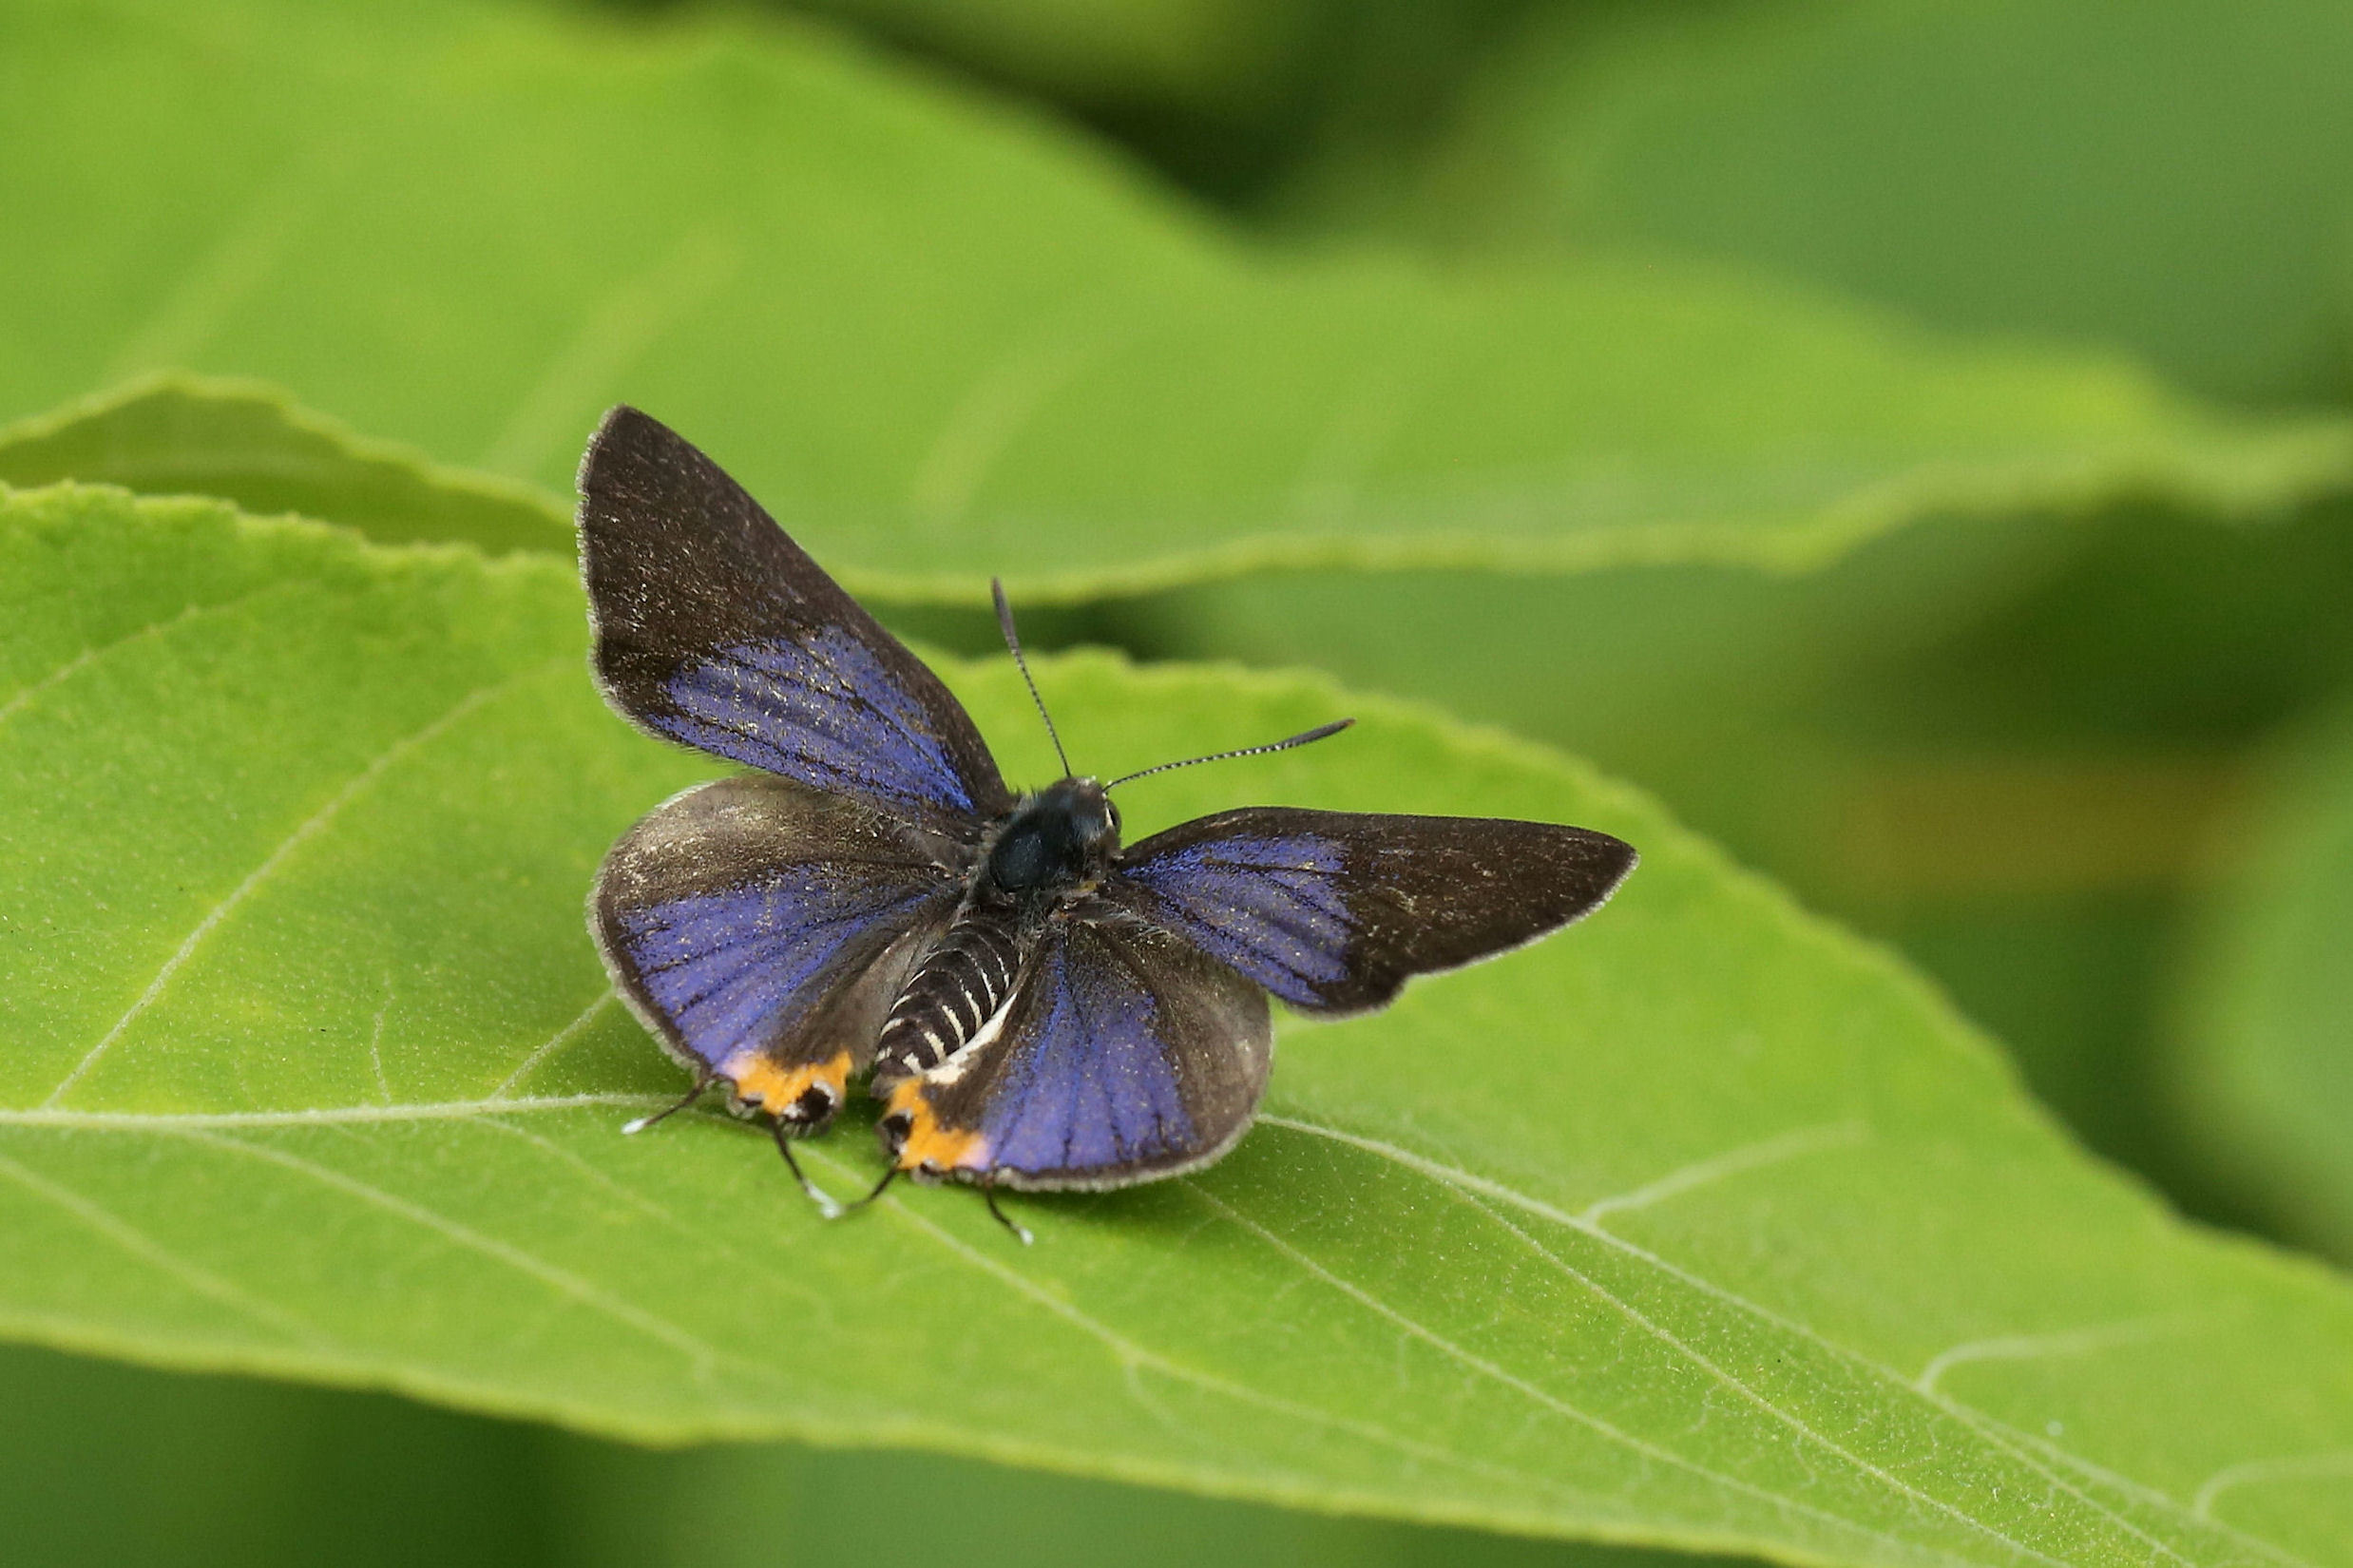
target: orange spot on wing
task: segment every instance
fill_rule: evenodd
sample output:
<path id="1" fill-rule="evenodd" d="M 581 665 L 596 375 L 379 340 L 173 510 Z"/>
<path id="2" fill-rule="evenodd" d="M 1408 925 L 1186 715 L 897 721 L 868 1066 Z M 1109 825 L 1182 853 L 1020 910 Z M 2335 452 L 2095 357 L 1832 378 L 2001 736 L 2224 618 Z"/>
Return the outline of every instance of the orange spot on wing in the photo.
<path id="1" fill-rule="evenodd" d="M 911 1126 L 897 1157 L 898 1168 L 910 1171 L 927 1165 L 936 1170 L 985 1169 L 989 1154 L 985 1137 L 977 1130 L 954 1130 L 942 1126 L 928 1104 L 921 1080 L 909 1078 L 891 1087 L 885 1114 L 902 1113 L 910 1119 Z"/>
<path id="2" fill-rule="evenodd" d="M 851 1067 L 851 1053 L 846 1049 L 824 1061 L 789 1067 L 781 1066 L 753 1052 L 742 1052 L 725 1061 L 718 1071 L 734 1082 L 736 1098 L 775 1113 L 791 1104 L 814 1084 L 823 1083 L 831 1086 L 836 1104 L 844 1098 L 846 1080 Z"/>

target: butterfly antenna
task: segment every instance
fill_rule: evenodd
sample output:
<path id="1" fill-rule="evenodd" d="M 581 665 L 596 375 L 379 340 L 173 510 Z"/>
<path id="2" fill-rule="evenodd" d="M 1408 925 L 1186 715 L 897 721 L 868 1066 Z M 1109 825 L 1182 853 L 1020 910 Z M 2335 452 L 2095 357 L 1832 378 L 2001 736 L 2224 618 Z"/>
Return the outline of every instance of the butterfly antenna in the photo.
<path id="1" fill-rule="evenodd" d="M 992 578 L 992 594 L 1002 634 L 1023 676 L 1058 755 L 1065 776 L 1071 776 L 1072 771 L 1058 733 L 1033 678 L 1028 670 L 1018 637 L 1008 600 L 999 579 Z"/>
<path id="2" fill-rule="evenodd" d="M 1280 752 L 1300 747 L 1330 737 L 1351 726 L 1354 721 L 1352 717 L 1345 717 L 1276 742 L 1218 753 L 1158 765 L 1113 780 L 1103 787 L 1107 790 L 1153 774 L 1209 762 Z"/>

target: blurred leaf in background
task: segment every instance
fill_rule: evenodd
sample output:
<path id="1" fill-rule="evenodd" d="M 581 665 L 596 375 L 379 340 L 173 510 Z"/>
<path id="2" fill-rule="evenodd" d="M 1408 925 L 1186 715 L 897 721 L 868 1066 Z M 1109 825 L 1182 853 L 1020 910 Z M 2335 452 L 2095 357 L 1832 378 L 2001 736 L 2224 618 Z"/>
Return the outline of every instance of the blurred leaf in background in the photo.
<path id="1" fill-rule="evenodd" d="M 414 449 L 366 439 L 256 383 L 165 373 L 0 429 L 0 483 L 32 488 L 67 479 L 110 484 L 144 493 L 219 495 L 260 514 L 286 511 L 344 524 L 387 542 L 467 541 L 492 552 L 521 547 L 567 553 L 575 546 L 568 511 L 552 497 L 523 484 L 438 466 Z"/>
<path id="2" fill-rule="evenodd" d="M 854 23 L 862 30 L 1099 115 L 1192 115 L 1202 127 L 1264 114 L 1285 94 L 1295 60 L 1315 31 L 1321 0 L 1123 0 L 1109 4 L 1062 0 L 816 0 L 792 9 Z"/>
<path id="3" fill-rule="evenodd" d="M 2128 349 L 2195 391 L 2255 402 L 2353 398 L 2353 124 L 2343 109 L 2353 70 L 2353 13 L 2332 0 L 2155 0 L 2126 7 L 2084 0 L 1596 0 L 1540 10 L 1456 90 L 1454 123 L 1422 146 L 1337 153 L 1294 176 L 1296 220 L 1405 231 L 1472 252 L 1639 247 L 1716 258 L 1880 302 L 1948 328 Z"/>
<path id="4" fill-rule="evenodd" d="M 0 260 L 0 411 L 29 416 L 119 378 L 163 369 L 260 376 L 368 432 L 562 494 L 595 417 L 623 394 L 690 430 L 860 589 L 982 604 L 991 572 L 1025 595 L 1079 599 L 1286 564 L 1574 566 L 1674 557 L 1797 567 L 1942 508 L 1978 515 L 2151 491 L 2235 511 L 2342 488 L 2353 468 L 2353 422 L 2218 418 L 2115 361 L 1939 339 L 1824 301 L 1707 271 L 1606 260 L 1456 285 L 1396 254 L 1295 262 L 1246 250 L 1066 134 L 885 69 L 837 39 L 714 21 L 660 29 L 482 5 L 313 7 L 237 0 L 199 8 L 112 1 L 23 15 L 0 68 L 0 201 L 28 220 Z"/>
<path id="5" fill-rule="evenodd" d="M 10 1345 L 0 1354 L 0 1534 L 11 1563 L 57 1568 L 79 1564 L 143 1563 L 182 1568 L 266 1568 L 302 1563 L 365 1568 L 421 1563 L 535 1567 L 559 1560 L 547 1545 L 552 1504 L 547 1434 L 391 1398 L 340 1395 L 257 1380 L 170 1375 Z"/>
<path id="6" fill-rule="evenodd" d="M 970 73 L 987 83 L 1043 97 L 1085 123 L 1109 130 L 1200 189 L 1248 189 L 1266 164 L 1269 143 L 1280 144 L 1306 111 L 1303 98 L 1336 32 L 1340 0 L 813 0 L 785 9 L 839 19 L 933 64 Z"/>
<path id="7" fill-rule="evenodd" d="M 2175 1077 L 2176 1109 L 2198 1147 L 2243 1194 L 2290 1234 L 2343 1262 L 2353 1259 L 2353 716 L 2338 711 L 2274 759 L 2248 811 L 2255 820 L 2249 849 L 2210 921 L 2203 967 L 2181 1017 L 2182 1053 Z"/>
<path id="8" fill-rule="evenodd" d="M 1444 120 L 1463 84 L 1532 7 L 1527 0 L 769 0 L 774 9 L 840 19 L 932 65 L 1039 98 L 1129 147 L 1196 195 L 1234 208 L 1258 203 L 1317 148 L 1335 145 L 1415 146 Z M 602 0 L 623 10 L 685 10 L 683 0 Z"/>

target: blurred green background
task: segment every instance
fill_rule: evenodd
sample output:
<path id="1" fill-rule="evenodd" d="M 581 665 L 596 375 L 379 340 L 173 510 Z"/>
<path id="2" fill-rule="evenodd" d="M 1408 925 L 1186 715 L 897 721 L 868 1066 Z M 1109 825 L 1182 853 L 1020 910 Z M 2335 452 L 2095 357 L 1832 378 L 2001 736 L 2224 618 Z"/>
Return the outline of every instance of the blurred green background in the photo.
<path id="1" fill-rule="evenodd" d="M 1298 572 L 1037 612 L 1037 643 L 1112 642 L 1140 656 L 1310 664 L 1556 742 L 1641 784 L 1808 902 L 1899 947 L 2012 1049 L 2034 1088 L 2089 1143 L 2203 1219 L 2353 1260 L 2353 507 L 2332 500 L 2261 517 L 2216 518 L 2152 501 L 2054 515 L 1927 520 L 1804 576 L 1664 564 L 1562 577 Z M 2081 344 L 2126 356 L 2225 409 L 2353 411 L 2353 10 L 2318 1 L 1562 0 L 820 0 L 804 8 L 940 72 L 1062 117 L 1245 234 L 1305 250 L 1374 244 L 1458 272 L 1538 268 L 1597 250 L 1697 260 L 1985 340 Z M 752 1448 L 658 1455 L 368 1396 L 173 1375 L 9 1348 L 0 1363 L 0 1555 L 11 1562 L 885 1563 L 1690 1563 L 1697 1560 L 1331 1520 L 935 1459 Z M 945 646 L 986 652 L 996 634 L 980 613 L 903 607 L 896 622 Z"/>

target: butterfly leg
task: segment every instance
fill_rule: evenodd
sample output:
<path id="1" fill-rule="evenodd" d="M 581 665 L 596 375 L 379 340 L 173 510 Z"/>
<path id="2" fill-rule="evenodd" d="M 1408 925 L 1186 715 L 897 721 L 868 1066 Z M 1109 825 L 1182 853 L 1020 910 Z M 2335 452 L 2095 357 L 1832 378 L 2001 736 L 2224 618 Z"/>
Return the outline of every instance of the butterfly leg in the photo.
<path id="1" fill-rule="evenodd" d="M 892 1166 L 867 1195 L 842 1207 L 841 1214 L 847 1214 L 866 1207 L 880 1197 L 901 1173 L 901 1167 Z"/>
<path id="2" fill-rule="evenodd" d="M 698 1080 L 681 1099 L 662 1110 L 629 1121 L 622 1129 L 624 1135 L 632 1135 L 644 1131 L 694 1104 L 716 1080 L 716 1075 L 707 1074 Z"/>
<path id="3" fill-rule="evenodd" d="M 795 1130 L 793 1124 L 781 1119 L 772 1120 L 772 1131 L 775 1144 L 794 1178 L 817 1208 L 822 1217 L 829 1219 L 837 1217 L 845 1211 L 839 1202 L 815 1185 L 804 1173 L 791 1148 L 791 1139 Z"/>
<path id="4" fill-rule="evenodd" d="M 1004 1213 L 998 1203 L 997 1185 L 992 1175 L 980 1183 L 989 1214 L 1025 1246 L 1034 1244 L 1034 1235 L 1029 1230 Z"/>

